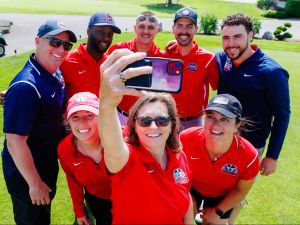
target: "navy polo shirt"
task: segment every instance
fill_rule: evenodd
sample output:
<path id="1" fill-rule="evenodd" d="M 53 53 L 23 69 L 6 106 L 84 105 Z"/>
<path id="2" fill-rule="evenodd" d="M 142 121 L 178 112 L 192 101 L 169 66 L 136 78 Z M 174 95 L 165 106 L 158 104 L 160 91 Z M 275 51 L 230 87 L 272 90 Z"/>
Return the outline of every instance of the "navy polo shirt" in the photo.
<path id="1" fill-rule="evenodd" d="M 251 121 L 251 125 L 246 126 L 246 130 L 241 134 L 257 148 L 261 148 L 265 146 L 267 139 L 271 133 L 270 139 L 267 152 L 267 156 L 272 158 L 277 159 L 281 150 L 287 130 L 290 117 L 290 104 L 288 80 L 289 76 L 288 72 L 272 59 L 266 55 L 259 49 L 255 46 L 251 46 L 256 52 L 237 67 L 232 62 L 230 58 L 223 52 L 217 54 L 217 59 L 220 75 L 218 87 L 218 94 L 228 93 L 239 99 L 242 105 L 243 111 L 243 117 Z"/>
<path id="2" fill-rule="evenodd" d="M 38 171 L 57 163 L 57 148 L 58 144 L 65 135 L 65 131 L 62 117 L 64 109 L 64 86 L 63 79 L 59 70 L 56 72 L 55 76 L 44 69 L 31 55 L 24 67 L 11 82 L 6 94 L 4 109 L 4 125 L 3 129 L 4 133 L 8 133 L 17 134 L 23 136 L 28 136 L 27 143 L 31 152 L 36 167 Z M 8 176 L 17 170 L 13 160 L 7 148 L 6 138 L 2 154 L 4 173 Z"/>

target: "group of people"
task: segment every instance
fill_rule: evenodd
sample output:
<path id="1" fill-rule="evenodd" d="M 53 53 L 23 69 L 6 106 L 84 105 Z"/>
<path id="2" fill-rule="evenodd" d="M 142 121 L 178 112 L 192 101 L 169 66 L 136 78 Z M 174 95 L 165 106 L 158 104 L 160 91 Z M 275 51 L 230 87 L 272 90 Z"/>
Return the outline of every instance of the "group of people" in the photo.
<path id="1" fill-rule="evenodd" d="M 151 12 L 143 12 L 136 18 L 135 39 L 110 46 L 115 33 L 121 33 L 110 13 L 98 12 L 91 16 L 87 30 L 87 43 L 81 43 L 75 51 L 69 52 L 77 40 L 75 34 L 59 21 L 47 21 L 41 25 L 35 38 L 36 50 L 11 83 L 5 95 L 3 128 L 5 135 L 2 157 L 5 182 L 13 204 L 15 224 L 50 224 L 51 201 L 55 195 L 58 170 L 58 158 L 66 176 L 76 218 L 78 224 L 90 224 L 85 208 L 87 204 L 98 224 L 194 224 L 195 214 L 202 212 L 202 224 L 234 224 L 239 206 L 251 188 L 258 173 L 267 176 L 275 172 L 278 158 L 288 126 L 290 113 L 289 102 L 288 72 L 266 55 L 255 45 L 250 44 L 254 36 L 253 24 L 250 18 L 242 14 L 235 14 L 224 19 L 221 26 L 223 52 L 214 54 L 198 46 L 194 38 L 198 31 L 198 18 L 195 10 L 186 7 L 177 11 L 174 18 L 173 32 L 176 40 L 168 44 L 165 50 L 160 50 L 153 41 L 159 30 L 157 17 Z M 142 92 L 125 86 L 124 81 L 142 74 L 151 73 L 152 68 L 148 66 L 123 70 L 126 66 L 147 56 L 181 59 L 184 63 L 184 73 L 181 92 L 176 94 Z M 209 85 L 219 93 L 209 101 Z M 262 159 L 266 141 L 270 137 L 266 155 Z M 66 134 L 66 127 L 70 128 L 70 133 Z"/>

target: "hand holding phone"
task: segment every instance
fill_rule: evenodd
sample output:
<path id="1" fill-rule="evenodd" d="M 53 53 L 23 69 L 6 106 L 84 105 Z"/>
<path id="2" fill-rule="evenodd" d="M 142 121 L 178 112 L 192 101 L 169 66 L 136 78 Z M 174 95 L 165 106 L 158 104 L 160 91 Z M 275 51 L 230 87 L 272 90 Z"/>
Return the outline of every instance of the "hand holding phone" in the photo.
<path id="1" fill-rule="evenodd" d="M 129 79 L 124 84 L 129 87 L 141 90 L 145 90 L 159 92 L 163 92 L 176 93 L 180 92 L 181 88 L 182 79 L 183 71 L 183 62 L 178 59 L 158 58 L 152 57 L 148 57 L 144 59 L 133 63 L 127 66 L 124 70 L 131 67 L 146 66 L 153 66 L 152 74 L 147 74 L 136 77 Z"/>

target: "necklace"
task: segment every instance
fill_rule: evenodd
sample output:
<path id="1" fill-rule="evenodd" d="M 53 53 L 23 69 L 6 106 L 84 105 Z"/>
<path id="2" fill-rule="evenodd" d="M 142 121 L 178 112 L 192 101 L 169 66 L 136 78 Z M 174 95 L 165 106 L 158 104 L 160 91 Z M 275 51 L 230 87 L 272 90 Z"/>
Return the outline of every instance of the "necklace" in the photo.
<path id="1" fill-rule="evenodd" d="M 87 157 L 91 158 L 94 161 L 98 164 L 100 163 L 101 159 L 101 154 L 102 147 L 101 143 L 97 149 L 90 150 L 86 150 L 82 145 L 80 142 L 80 141 L 77 140 L 77 147 L 81 153 Z"/>

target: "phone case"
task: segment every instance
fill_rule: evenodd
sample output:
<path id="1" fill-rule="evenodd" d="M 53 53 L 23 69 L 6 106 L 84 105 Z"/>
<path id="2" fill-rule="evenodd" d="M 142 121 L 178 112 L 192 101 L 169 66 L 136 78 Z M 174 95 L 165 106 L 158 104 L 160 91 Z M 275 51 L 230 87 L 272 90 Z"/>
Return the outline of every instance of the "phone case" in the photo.
<path id="1" fill-rule="evenodd" d="M 149 90 L 157 92 L 161 92 L 176 93 L 180 92 L 181 88 L 183 72 L 184 66 L 183 61 L 178 59 L 161 58 L 151 57 L 149 57 L 144 59 L 151 60 L 153 69 L 152 74 L 152 83 L 150 87 L 148 88 L 143 89 L 145 90 Z"/>

